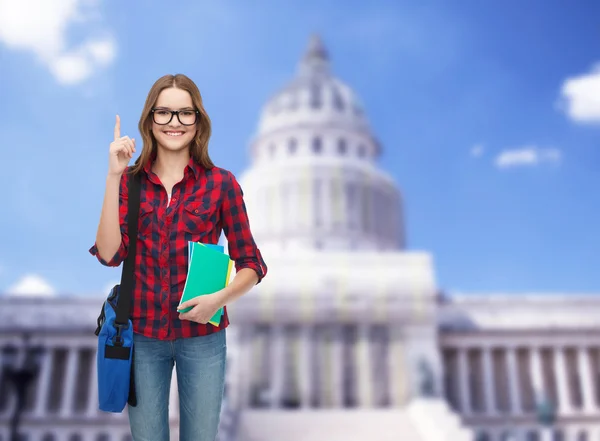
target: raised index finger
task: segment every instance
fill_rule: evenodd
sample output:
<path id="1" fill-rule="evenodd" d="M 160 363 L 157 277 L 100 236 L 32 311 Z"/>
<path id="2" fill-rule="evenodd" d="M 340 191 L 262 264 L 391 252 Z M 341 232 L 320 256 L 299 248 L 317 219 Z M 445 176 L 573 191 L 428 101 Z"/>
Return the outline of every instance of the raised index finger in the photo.
<path id="1" fill-rule="evenodd" d="M 116 121 L 114 131 L 114 141 L 117 141 L 120 137 L 120 119 L 119 115 L 116 115 Z"/>

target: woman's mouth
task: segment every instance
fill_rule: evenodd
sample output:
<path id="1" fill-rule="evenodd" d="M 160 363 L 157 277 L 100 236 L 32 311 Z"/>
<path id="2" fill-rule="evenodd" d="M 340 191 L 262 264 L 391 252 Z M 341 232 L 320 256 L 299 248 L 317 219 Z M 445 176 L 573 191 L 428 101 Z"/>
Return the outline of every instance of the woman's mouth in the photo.
<path id="1" fill-rule="evenodd" d="M 168 135 L 168 136 L 172 136 L 174 137 L 183 135 L 185 133 L 182 131 L 165 131 L 164 133 Z"/>

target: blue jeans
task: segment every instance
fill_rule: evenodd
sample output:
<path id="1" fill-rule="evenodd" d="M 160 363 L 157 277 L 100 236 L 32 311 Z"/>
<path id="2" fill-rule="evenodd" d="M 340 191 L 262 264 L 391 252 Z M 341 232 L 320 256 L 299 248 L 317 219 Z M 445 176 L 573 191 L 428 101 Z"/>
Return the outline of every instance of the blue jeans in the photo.
<path id="1" fill-rule="evenodd" d="M 137 399 L 137 407 L 127 406 L 132 437 L 134 441 L 169 441 L 169 395 L 173 365 L 176 371 L 179 396 L 180 420 L 180 441 L 214 441 L 217 434 L 224 390 L 226 355 L 226 329 L 210 334 L 211 335 L 165 341 L 150 338 L 134 333 L 134 369 Z"/>

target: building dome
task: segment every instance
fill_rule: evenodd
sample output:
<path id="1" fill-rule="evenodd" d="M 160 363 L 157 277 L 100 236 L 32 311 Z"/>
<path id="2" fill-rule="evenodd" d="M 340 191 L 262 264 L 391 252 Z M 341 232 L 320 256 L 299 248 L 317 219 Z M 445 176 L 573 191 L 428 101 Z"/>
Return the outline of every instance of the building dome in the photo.
<path id="1" fill-rule="evenodd" d="M 259 123 L 258 136 L 295 125 L 300 126 L 308 126 L 325 123 L 331 126 L 351 130 L 360 131 L 372 138 L 369 125 L 361 101 L 347 84 L 331 75 L 330 69 L 329 56 L 320 38 L 315 34 L 310 40 L 308 47 L 298 66 L 296 76 L 272 96 L 263 107 Z"/>
<path id="2" fill-rule="evenodd" d="M 403 219 L 401 196 L 392 178 L 377 167 L 375 161 L 380 152 L 380 146 L 372 132 L 360 101 L 350 87 L 331 74 L 328 54 L 319 36 L 313 36 L 293 78 L 267 101 L 263 108 L 255 135 L 250 143 L 251 165 L 240 177 L 256 240 L 265 253 L 324 249 L 343 250 L 358 249 L 389 250 L 404 248 Z"/>

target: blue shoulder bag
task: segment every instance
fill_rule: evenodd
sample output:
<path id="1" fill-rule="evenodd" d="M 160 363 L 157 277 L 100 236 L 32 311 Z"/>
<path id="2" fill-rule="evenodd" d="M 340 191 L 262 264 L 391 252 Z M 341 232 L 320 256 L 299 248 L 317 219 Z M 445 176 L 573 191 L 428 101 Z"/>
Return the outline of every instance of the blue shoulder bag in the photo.
<path id="1" fill-rule="evenodd" d="M 99 409 L 106 412 L 121 413 L 124 409 L 126 404 L 133 406 L 137 405 L 134 376 L 133 326 L 130 317 L 133 287 L 133 277 L 137 244 L 137 231 L 140 201 L 140 172 L 129 178 L 128 217 L 128 226 L 129 244 L 128 253 L 123 266 L 120 284 L 114 286 L 104 302 L 98 319 L 95 333 L 98 337 L 97 358 L 98 387 Z"/>

